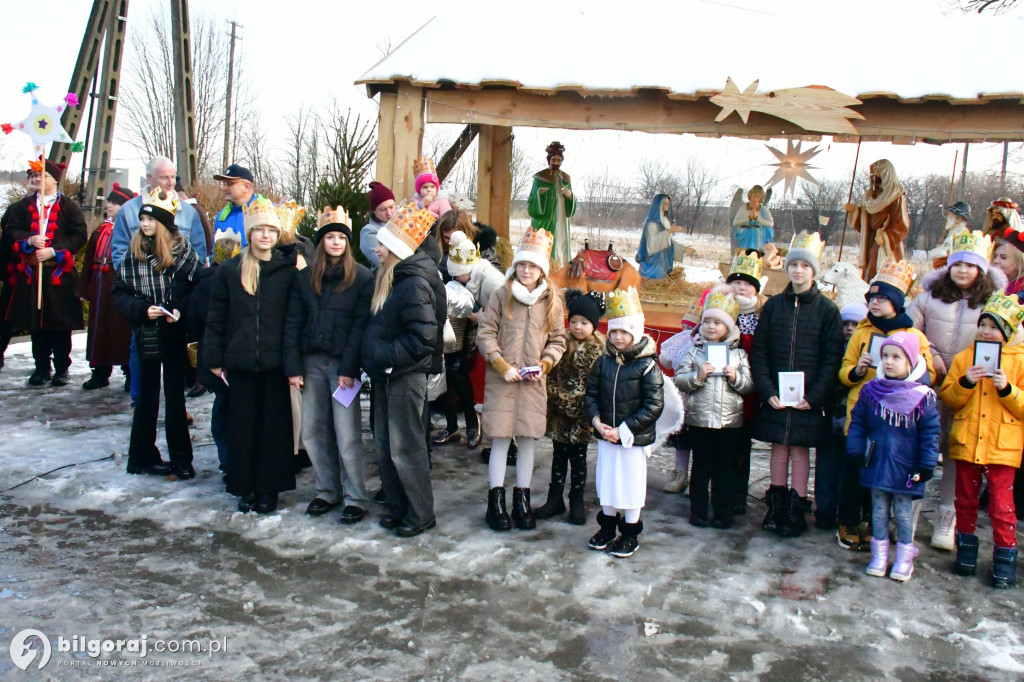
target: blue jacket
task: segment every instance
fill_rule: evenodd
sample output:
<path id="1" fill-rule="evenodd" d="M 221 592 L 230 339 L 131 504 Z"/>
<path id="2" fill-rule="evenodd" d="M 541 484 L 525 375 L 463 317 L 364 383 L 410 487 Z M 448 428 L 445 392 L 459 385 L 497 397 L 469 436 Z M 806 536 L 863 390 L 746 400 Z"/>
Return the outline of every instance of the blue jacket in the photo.
<path id="1" fill-rule="evenodd" d="M 242 207 L 229 202 L 218 214 L 215 219 L 214 228 L 216 235 L 216 231 L 233 231 L 240 236 L 241 246 L 245 247 L 247 243 L 244 227 L 244 222 L 242 212 Z M 254 192 L 247 205 L 260 196 Z"/>
<path id="2" fill-rule="evenodd" d="M 915 469 L 934 469 L 939 459 L 940 418 L 934 399 L 928 399 L 922 415 L 915 422 L 905 426 L 894 426 L 869 407 L 863 391 L 852 412 L 847 442 L 847 451 L 850 457 L 861 461 L 869 438 L 876 444 L 868 467 L 861 467 L 860 481 L 863 486 L 892 493 L 909 494 L 916 499 L 923 497 L 925 483 L 918 481 L 907 487 L 908 478 Z"/>
<path id="3" fill-rule="evenodd" d="M 139 227 L 139 213 L 142 206 L 144 197 L 139 195 L 124 204 L 114 220 L 111 238 L 111 256 L 114 267 L 118 268 L 129 248 L 132 236 Z M 175 216 L 174 224 L 188 241 L 197 255 L 201 263 L 206 264 L 207 257 L 206 235 L 198 212 L 193 206 L 182 201 Z"/>

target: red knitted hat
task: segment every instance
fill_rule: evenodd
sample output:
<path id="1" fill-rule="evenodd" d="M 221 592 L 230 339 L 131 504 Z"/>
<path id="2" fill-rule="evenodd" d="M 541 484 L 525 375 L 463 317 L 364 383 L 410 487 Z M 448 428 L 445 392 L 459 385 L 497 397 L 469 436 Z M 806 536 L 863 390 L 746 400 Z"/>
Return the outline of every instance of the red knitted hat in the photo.
<path id="1" fill-rule="evenodd" d="M 123 205 L 136 196 L 138 196 L 130 189 L 120 187 L 118 183 L 113 183 L 112 189 L 110 193 L 107 197 L 107 202 Z"/>
<path id="2" fill-rule="evenodd" d="M 382 203 L 389 200 L 395 201 L 395 197 L 391 190 L 380 182 L 374 182 L 369 183 L 370 188 L 369 197 L 371 211 L 376 209 Z"/>

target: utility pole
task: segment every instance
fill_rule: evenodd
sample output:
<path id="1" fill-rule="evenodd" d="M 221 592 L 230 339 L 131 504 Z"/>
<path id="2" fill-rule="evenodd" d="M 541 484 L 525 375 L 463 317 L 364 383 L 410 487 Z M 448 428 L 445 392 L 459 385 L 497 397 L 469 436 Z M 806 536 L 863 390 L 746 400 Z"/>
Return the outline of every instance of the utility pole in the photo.
<path id="1" fill-rule="evenodd" d="M 229 54 L 229 66 L 225 104 L 226 108 L 224 130 L 223 159 L 222 167 L 226 169 L 229 165 L 229 144 L 231 129 L 231 116 L 233 89 L 233 77 L 236 33 L 236 29 L 242 26 L 233 20 L 228 22 L 231 24 L 231 38 Z"/>
<path id="2" fill-rule="evenodd" d="M 197 178 L 196 142 L 194 136 L 193 77 L 190 27 L 188 5 L 188 0 L 171 0 L 171 21 L 175 124 L 175 158 L 177 170 L 185 186 L 190 186 Z"/>
<path id="3" fill-rule="evenodd" d="M 1005 196 L 1006 179 L 1008 156 L 1008 148 L 1009 142 L 1004 140 L 1000 180 L 1000 194 Z"/>
<path id="4" fill-rule="evenodd" d="M 964 142 L 964 155 L 962 161 L 961 174 L 958 195 L 958 200 L 963 200 L 965 191 L 966 177 L 968 152 L 969 148 L 969 142 Z"/>

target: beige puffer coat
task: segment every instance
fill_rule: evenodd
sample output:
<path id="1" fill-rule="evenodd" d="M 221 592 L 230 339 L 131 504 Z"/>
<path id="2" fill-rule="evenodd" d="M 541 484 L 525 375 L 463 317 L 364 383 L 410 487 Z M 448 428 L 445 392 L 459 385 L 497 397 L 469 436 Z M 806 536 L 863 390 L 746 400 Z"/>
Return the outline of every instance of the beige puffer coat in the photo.
<path id="1" fill-rule="evenodd" d="M 725 376 L 707 376 L 703 382 L 698 382 L 697 377 L 698 372 L 707 359 L 706 341 L 698 334 L 692 347 L 688 349 L 677 369 L 674 380 L 677 388 L 685 394 L 685 425 L 713 429 L 742 427 L 744 423 L 743 412 L 743 395 L 754 391 L 748 357 L 740 345 L 740 333 L 735 328 L 726 340 L 729 345 L 729 365 L 737 370 L 735 381 L 728 381 Z"/>
<path id="2" fill-rule="evenodd" d="M 542 375 L 539 381 L 506 382 L 492 366 L 494 359 L 499 356 L 506 362 L 516 368 L 542 365 L 541 360 L 547 358 L 553 367 L 561 358 L 566 348 L 566 334 L 561 300 L 549 290 L 544 291 L 534 305 L 526 306 L 514 298 L 507 307 L 509 281 L 488 300 L 479 324 L 477 347 L 488 363 L 486 371 L 482 427 L 484 432 L 493 437 L 523 437 L 540 438 L 545 435 L 547 405 L 546 376 Z M 554 329 L 547 330 L 547 316 L 551 305 L 560 307 Z"/>

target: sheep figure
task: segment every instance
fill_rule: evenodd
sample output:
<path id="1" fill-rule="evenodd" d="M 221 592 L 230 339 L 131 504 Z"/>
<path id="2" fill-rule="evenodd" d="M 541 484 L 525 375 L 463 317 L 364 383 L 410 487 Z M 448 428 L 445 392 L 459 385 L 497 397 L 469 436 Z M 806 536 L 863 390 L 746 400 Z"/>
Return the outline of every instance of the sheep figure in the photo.
<path id="1" fill-rule="evenodd" d="M 836 293 L 835 304 L 840 308 L 854 302 L 865 302 L 864 297 L 870 285 L 862 280 L 859 268 L 849 263 L 843 262 L 837 262 L 820 276 L 820 280 L 822 284 L 835 286 Z"/>

